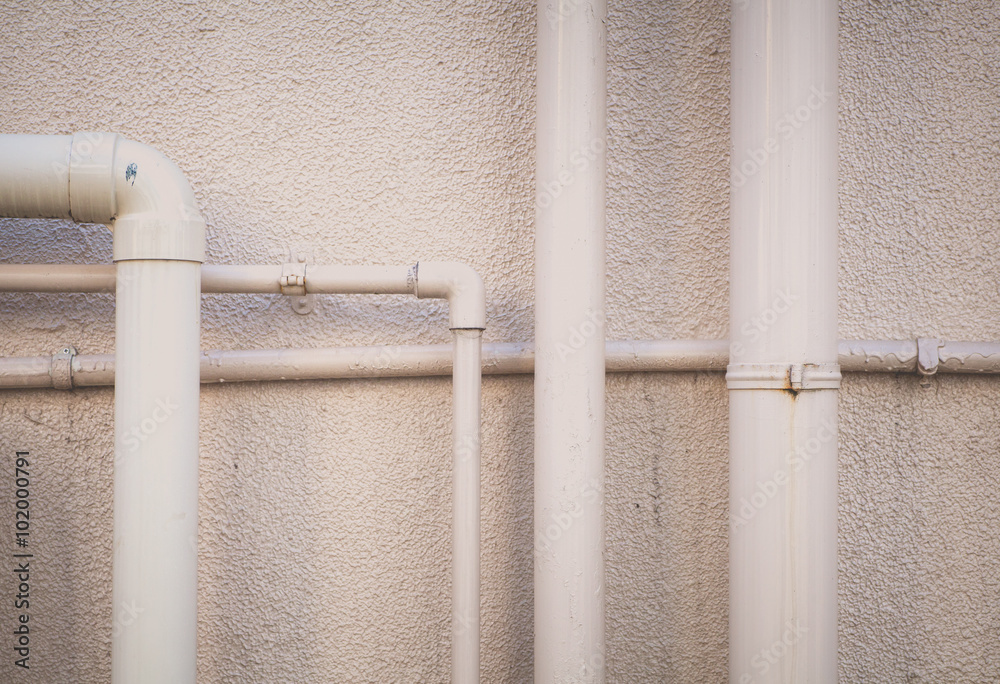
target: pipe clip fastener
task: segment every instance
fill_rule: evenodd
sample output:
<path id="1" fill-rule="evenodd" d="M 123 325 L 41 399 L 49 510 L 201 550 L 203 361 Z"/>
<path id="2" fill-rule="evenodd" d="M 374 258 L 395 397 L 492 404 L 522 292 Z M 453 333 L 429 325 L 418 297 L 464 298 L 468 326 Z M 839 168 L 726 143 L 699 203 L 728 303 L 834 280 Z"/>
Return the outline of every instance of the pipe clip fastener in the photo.
<path id="1" fill-rule="evenodd" d="M 281 293 L 285 295 L 296 296 L 306 296 L 306 263 L 286 263 L 282 265 L 282 271 L 279 282 Z"/>
<path id="2" fill-rule="evenodd" d="M 67 346 L 52 356 L 50 367 L 50 375 L 52 379 L 52 387 L 61 390 L 69 390 L 73 389 L 72 371 L 73 361 L 78 351 L 72 346 Z"/>
<path id="3" fill-rule="evenodd" d="M 810 364 L 766 363 L 759 364 L 745 363 L 743 364 L 730 364 L 727 368 L 727 388 L 732 389 L 770 389 L 800 391 L 831 389 L 839 389 L 841 381 L 841 374 L 839 364 L 833 363 Z"/>
<path id="4" fill-rule="evenodd" d="M 917 338 L 916 342 L 917 346 L 917 369 L 920 374 L 924 376 L 929 376 L 934 375 L 938 371 L 940 359 L 939 350 L 942 345 L 939 339 L 933 338 Z"/>

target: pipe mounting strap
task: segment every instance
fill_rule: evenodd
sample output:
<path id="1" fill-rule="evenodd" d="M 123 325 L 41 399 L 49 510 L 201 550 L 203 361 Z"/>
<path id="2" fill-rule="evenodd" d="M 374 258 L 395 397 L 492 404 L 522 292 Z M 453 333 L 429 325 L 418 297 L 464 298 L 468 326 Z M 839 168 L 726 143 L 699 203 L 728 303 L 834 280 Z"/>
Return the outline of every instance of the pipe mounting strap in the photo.
<path id="1" fill-rule="evenodd" d="M 77 352 L 75 348 L 68 345 L 52 356 L 50 367 L 50 375 L 52 379 L 52 387 L 59 390 L 69 390 L 73 389 L 72 373 L 73 359 Z"/>
<path id="2" fill-rule="evenodd" d="M 934 375 L 938 370 L 940 360 L 939 353 L 939 348 L 943 345 L 937 338 L 919 338 L 916 340 L 917 348 L 917 369 L 920 374 L 926 376 Z"/>
<path id="3" fill-rule="evenodd" d="M 841 380 L 840 366 L 835 363 L 809 364 L 769 363 L 754 364 L 745 362 L 744 364 L 730 364 L 727 368 L 727 388 L 732 389 L 771 389 L 801 391 L 806 390 L 839 389 Z"/>

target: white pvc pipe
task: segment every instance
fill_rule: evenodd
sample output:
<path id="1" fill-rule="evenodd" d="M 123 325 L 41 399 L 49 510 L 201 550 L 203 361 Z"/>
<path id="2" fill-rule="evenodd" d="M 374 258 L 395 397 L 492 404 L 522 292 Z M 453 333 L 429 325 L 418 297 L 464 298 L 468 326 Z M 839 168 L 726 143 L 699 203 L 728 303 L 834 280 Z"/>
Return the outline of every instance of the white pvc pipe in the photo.
<path id="1" fill-rule="evenodd" d="M 15 135 L 0 135 L 0 211 L 5 217 L 18 218 L 72 218 L 71 209 L 69 179 L 69 167 L 72 150 L 73 136 Z"/>
<path id="2" fill-rule="evenodd" d="M 156 672 L 168 679 L 148 681 L 187 681 L 186 672 L 194 673 L 194 630 L 180 634 L 172 625 L 196 620 L 197 459 L 198 305 L 201 283 L 207 291 L 273 293 L 299 289 L 304 293 L 401 294 L 447 299 L 454 344 L 400 351 L 398 347 L 351 350 L 295 350 L 211 352 L 200 359 L 205 382 L 264 380 L 371 375 L 394 364 L 399 375 L 454 374 L 453 647 L 453 682 L 465 684 L 479 679 L 480 436 L 481 335 L 485 325 L 485 288 L 479 275 L 465 264 L 426 262 L 410 266 L 208 266 L 180 261 L 122 260 L 117 267 L 87 266 L 0 266 L 0 291 L 105 291 L 117 283 L 118 341 L 114 363 L 108 356 L 82 357 L 65 353 L 45 359 L 0 359 L 0 387 L 65 387 L 109 384 L 116 377 L 116 488 L 115 601 L 157 618 L 146 630 L 124 629 L 115 638 L 114 677 L 143 682 Z M 163 653 L 177 653 L 169 668 L 160 661 Z M 125 458 L 120 452 L 123 446 L 144 458 Z M 169 591 L 149 592 L 150 581 Z M 168 456 L 194 452 L 194 460 Z"/>
<path id="3" fill-rule="evenodd" d="M 204 264 L 202 268 L 202 292 L 207 293 L 244 293 L 277 294 L 281 293 L 281 285 L 282 265 L 216 265 Z"/>
<path id="4" fill-rule="evenodd" d="M 201 382 L 209 384 L 235 382 L 450 376 L 453 368 L 453 344 L 298 349 L 210 350 L 201 353 Z M 662 372 L 725 372 L 729 342 L 712 340 L 651 340 L 606 342 L 606 373 Z M 72 354 L 65 369 L 58 367 L 62 354 L 31 357 L 0 357 L 0 389 L 99 387 L 114 385 L 114 356 L 107 354 Z M 917 344 L 913 341 L 848 340 L 839 342 L 841 372 L 890 373 L 917 373 Z M 940 362 L 936 372 L 946 374 L 1000 374 L 1000 342 L 943 342 L 939 346 Z M 521 343 L 491 343 L 482 345 L 482 375 L 532 374 L 534 370 L 533 344 Z M 636 354 L 634 350 L 659 349 L 655 354 L 647 351 Z"/>
<path id="5" fill-rule="evenodd" d="M 159 151 L 110 135 L 89 153 L 79 149 L 81 168 L 88 170 L 82 189 L 71 174 L 71 197 L 78 191 L 96 206 L 102 192 L 109 195 L 99 217 L 112 225 L 116 276 L 114 556 L 113 598 L 114 616 L 135 612 L 139 617 L 112 632 L 112 684 L 139 682 L 158 684 L 194 682 L 196 677 L 197 617 L 200 293 L 205 227 L 190 187 L 180 170 Z"/>
<path id="6" fill-rule="evenodd" d="M 605 380 L 604 376 L 606 60 L 605 35 L 606 1 L 575 3 L 537 3 L 536 235 L 535 240 L 535 372 L 534 527 L 536 539 L 534 565 L 534 683 L 553 684 L 564 682 L 597 683 L 605 682 L 604 480 Z"/>
<path id="7" fill-rule="evenodd" d="M 452 684 L 470 684 L 479 681 L 480 661 L 480 493 L 481 444 L 480 431 L 481 396 L 481 329 L 454 329 L 453 333 L 454 351 L 453 396 L 453 568 L 452 613 L 453 649 Z"/>
<path id="8" fill-rule="evenodd" d="M 113 293 L 115 289 L 115 268 L 113 264 L 101 265 L 34 264 L 1 264 L 0 269 L 0 292 L 44 292 Z"/>
<path id="9" fill-rule="evenodd" d="M 116 625 L 112 634 L 112 682 L 194 684 L 196 674 L 197 598 L 198 433 L 200 264 L 204 257 L 204 225 L 188 183 L 175 165 L 155 150 L 112 134 L 95 132 L 64 136 L 0 135 L 0 215 L 11 217 L 51 217 L 112 225 L 117 298 L 116 352 L 113 619 L 126 614 L 140 617 Z M 87 286 L 105 292 L 109 284 L 107 274 L 92 271 L 81 273 Z M 65 281 L 65 274 L 56 269 L 47 275 L 50 281 Z M 34 285 L 23 271 L 22 287 Z"/>
<path id="10" fill-rule="evenodd" d="M 415 294 L 418 266 L 336 266 L 306 265 L 306 291 L 310 293 L 325 294 Z"/>
<path id="11" fill-rule="evenodd" d="M 727 375 L 730 392 L 730 684 L 789 684 L 836 682 L 837 676 L 837 389 L 839 382 L 837 338 L 837 2 L 833 0 L 752 0 L 732 4 L 732 66 L 731 321 L 732 357 Z"/>
<path id="12" fill-rule="evenodd" d="M 112 682 L 194 682 L 196 669 L 197 607 L 199 337 L 199 264 L 195 262 L 152 260 L 127 260 L 118 263 L 116 367 L 115 372 L 114 605 L 116 621 L 123 615 L 138 615 L 134 621 L 124 620 L 113 629 Z"/>

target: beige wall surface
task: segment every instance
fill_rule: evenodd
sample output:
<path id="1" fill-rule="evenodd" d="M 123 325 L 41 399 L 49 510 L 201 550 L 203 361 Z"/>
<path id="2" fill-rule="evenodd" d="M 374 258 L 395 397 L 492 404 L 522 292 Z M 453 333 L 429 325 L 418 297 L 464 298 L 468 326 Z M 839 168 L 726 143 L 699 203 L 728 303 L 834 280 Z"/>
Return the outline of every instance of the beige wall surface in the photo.
<path id="1" fill-rule="evenodd" d="M 531 340 L 533 323 L 534 2 L 175 3 L 7 2 L 0 11 L 0 134 L 113 130 L 162 150 L 187 173 L 209 225 L 208 263 L 280 263 L 291 249 L 310 250 L 318 263 L 377 264 L 444 258 L 473 264 L 488 284 L 489 341 Z M 215 385 L 202 390 L 199 682 L 445 682 L 449 675 L 450 387 L 446 378 Z M 841 6 L 841 337 L 993 339 L 1000 337 L 1000 66 L 1000 10 L 994 2 L 845 2 Z M 994 377 L 851 376 L 843 383 L 840 460 L 841 680 L 847 682 L 1000 682 L 1000 389 Z M 612 1 L 608 21 L 608 333 L 611 338 L 725 338 L 728 313 L 729 4 Z M 727 400 L 721 374 L 622 374 L 608 379 L 608 669 L 610 682 L 725 682 L 727 666 Z M 0 391 L 0 636 L 0 682 L 107 682 L 112 631 L 140 619 L 111 605 L 112 390 Z M 532 666 L 532 393 L 530 376 L 486 378 L 483 393 L 483 681 L 529 683 Z M 309 316 L 296 315 L 282 296 L 206 296 L 203 301 L 203 348 L 267 348 L 448 341 L 446 311 L 439 303 L 391 297 L 326 297 Z M 82 354 L 114 351 L 113 301 L 109 295 L 0 295 L 0 355 L 37 355 L 74 344 Z M 4 219 L 0 224 L 0 263 L 108 263 L 112 244 L 106 227 Z M 32 452 L 32 671 L 16 670 L 11 653 L 14 450 Z"/>

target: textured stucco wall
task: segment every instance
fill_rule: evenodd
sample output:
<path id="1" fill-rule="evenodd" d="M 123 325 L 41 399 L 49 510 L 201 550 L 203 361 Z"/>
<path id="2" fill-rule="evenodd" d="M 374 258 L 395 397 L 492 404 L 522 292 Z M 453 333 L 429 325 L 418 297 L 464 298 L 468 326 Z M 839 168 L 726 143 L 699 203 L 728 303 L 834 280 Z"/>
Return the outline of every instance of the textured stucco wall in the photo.
<path id="1" fill-rule="evenodd" d="M 491 342 L 532 338 L 534 2 L 508 3 L 164 3 L 7 3 L 1 11 L 0 133 L 114 130 L 160 148 L 187 172 L 209 225 L 210 263 L 278 263 L 290 248 L 307 248 L 322 263 L 394 263 L 451 258 L 474 265 L 487 280 Z M 447 681 L 449 650 L 449 384 L 443 378 L 212 386 L 202 392 L 199 680 L 203 682 Z M 1000 20 L 994 2 L 849 2 L 841 7 L 841 335 L 850 338 L 937 336 L 952 339 L 997 339 L 1000 299 L 997 179 L 1000 173 Z M 851 682 L 1000 682 L 999 380 L 850 376 L 842 392 L 841 491 L 841 676 Z M 608 317 L 613 338 L 722 337 L 727 334 L 729 4 L 649 2 L 611 4 L 609 20 Z M 727 666 L 727 411 L 724 381 L 719 374 L 636 374 L 608 380 L 608 665 L 612 682 L 723 682 Z M 0 559 L 9 564 L 14 449 L 33 451 L 33 672 L 15 672 L 6 637 L 0 637 L 0 682 L 105 682 L 110 671 L 112 393 L 97 390 L 0 392 Z M 483 681 L 521 683 L 531 681 L 532 397 L 530 377 L 484 381 Z M 324 298 L 314 314 L 297 316 L 280 296 L 204 297 L 202 338 L 205 349 L 447 341 L 444 306 L 401 298 Z M 74 343 L 83 354 L 113 351 L 113 299 L 104 295 L 0 295 L 0 354 L 40 354 Z M 0 221 L 0 262 L 109 262 L 107 229 L 43 221 Z M 0 572 L 0 634 L 8 633 L 12 576 Z"/>

